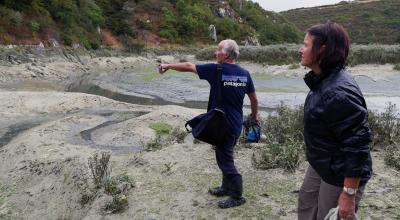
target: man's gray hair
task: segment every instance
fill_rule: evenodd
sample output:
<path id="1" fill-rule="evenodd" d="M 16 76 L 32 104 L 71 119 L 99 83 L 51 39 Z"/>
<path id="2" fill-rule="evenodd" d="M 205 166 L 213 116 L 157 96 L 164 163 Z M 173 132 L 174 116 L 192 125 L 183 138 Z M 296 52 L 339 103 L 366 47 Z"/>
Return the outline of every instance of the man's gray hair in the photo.
<path id="1" fill-rule="evenodd" d="M 224 44 L 223 45 L 223 52 L 228 55 L 228 58 L 233 60 L 237 60 L 239 56 L 239 47 L 235 40 L 229 39 L 223 40 Z"/>

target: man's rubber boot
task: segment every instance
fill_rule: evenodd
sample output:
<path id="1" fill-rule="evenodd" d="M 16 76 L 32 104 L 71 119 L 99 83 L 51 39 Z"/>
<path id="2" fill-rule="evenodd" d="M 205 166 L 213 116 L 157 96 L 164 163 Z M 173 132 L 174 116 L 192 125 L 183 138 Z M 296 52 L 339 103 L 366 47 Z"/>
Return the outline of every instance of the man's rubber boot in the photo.
<path id="1" fill-rule="evenodd" d="M 246 199 L 242 196 L 243 188 L 242 177 L 239 173 L 238 175 L 233 175 L 228 177 L 228 181 L 230 184 L 230 197 L 227 199 L 219 201 L 218 204 L 219 207 L 224 209 L 242 205 L 246 203 Z"/>
<path id="2" fill-rule="evenodd" d="M 221 187 L 216 187 L 208 190 L 210 194 L 218 197 L 227 196 L 229 195 L 229 186 L 227 178 L 224 175 L 223 178 Z"/>
<path id="3" fill-rule="evenodd" d="M 236 175 L 231 175 L 227 176 L 227 182 L 229 183 L 230 191 L 230 196 L 234 198 L 241 198 L 242 196 L 243 191 L 243 187 L 242 176 L 239 174 L 234 174 Z"/>
<path id="4" fill-rule="evenodd" d="M 229 197 L 228 199 L 222 200 L 218 202 L 218 206 L 223 209 L 229 208 L 242 205 L 246 203 L 246 199 L 244 197 L 238 198 Z"/>

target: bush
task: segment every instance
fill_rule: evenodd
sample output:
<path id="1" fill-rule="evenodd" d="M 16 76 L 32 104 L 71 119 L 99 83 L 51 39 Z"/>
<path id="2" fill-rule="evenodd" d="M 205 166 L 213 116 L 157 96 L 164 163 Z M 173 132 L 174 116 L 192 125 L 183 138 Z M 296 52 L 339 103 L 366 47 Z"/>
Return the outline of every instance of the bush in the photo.
<path id="1" fill-rule="evenodd" d="M 400 63 L 396 64 L 395 64 L 393 68 L 395 70 L 400 71 Z"/>
<path id="2" fill-rule="evenodd" d="M 239 59 L 241 60 L 262 63 L 275 64 L 279 65 L 286 64 L 298 63 L 299 61 L 298 48 L 299 50 L 300 45 L 292 44 L 288 44 L 284 45 L 274 45 L 258 47 L 254 46 L 240 46 L 240 54 Z M 212 47 L 203 49 L 196 53 L 196 59 L 210 60 L 214 59 L 214 55 L 215 47 Z"/>
<path id="3" fill-rule="evenodd" d="M 151 151 L 160 150 L 162 148 L 163 144 L 162 136 L 159 134 L 157 134 L 155 139 L 147 143 L 147 146 L 146 151 Z"/>
<path id="4" fill-rule="evenodd" d="M 373 137 L 372 148 L 379 146 L 383 148 L 386 146 L 392 145 L 400 140 L 400 127 L 399 114 L 397 111 L 395 104 L 388 103 L 388 105 L 385 112 L 379 113 L 369 111 L 369 124 L 371 129 L 373 133 Z"/>
<path id="5" fill-rule="evenodd" d="M 272 135 L 267 135 L 267 143 L 264 149 L 256 149 L 252 156 L 252 160 L 253 164 L 256 168 L 261 169 L 282 168 L 288 171 L 293 172 L 299 165 L 304 159 L 304 145 L 303 141 L 289 139 L 282 144 L 274 141 Z"/>
<path id="6" fill-rule="evenodd" d="M 185 138 L 186 138 L 187 134 L 187 132 L 183 130 L 179 129 L 179 127 L 175 127 L 172 131 L 170 135 L 170 138 L 171 142 L 182 143 L 183 143 Z"/>
<path id="7" fill-rule="evenodd" d="M 385 164 L 392 167 L 399 171 L 400 171 L 400 148 L 398 144 L 397 143 L 386 147 L 385 146 L 384 157 Z"/>
<path id="8" fill-rule="evenodd" d="M 154 131 L 155 129 L 156 134 L 160 135 L 165 134 L 170 134 L 171 130 L 172 132 L 173 127 L 171 125 L 164 122 L 156 122 L 158 123 L 154 123 L 150 125 L 150 129 L 151 127 Z"/>
<path id="9" fill-rule="evenodd" d="M 240 60 L 250 61 L 255 62 L 281 65 L 282 64 L 288 64 L 299 63 L 300 60 L 298 50 L 302 46 L 297 44 L 277 44 L 275 45 L 263 46 L 259 47 L 249 46 L 244 46 L 240 47 Z M 400 63 L 400 45 L 354 45 L 350 51 L 348 62 L 350 65 L 367 64 L 371 64 Z M 207 60 L 214 59 L 214 55 L 215 47 L 210 47 L 199 51 L 195 54 L 198 59 Z"/>
<path id="10" fill-rule="evenodd" d="M 348 60 L 349 64 L 352 65 L 362 64 L 369 63 L 379 64 L 394 63 L 400 63 L 400 45 L 354 45 L 351 49 Z"/>
<path id="11" fill-rule="evenodd" d="M 97 188 L 103 187 L 105 183 L 110 177 L 111 169 L 109 166 L 109 162 L 111 155 L 109 152 L 102 152 L 100 158 L 98 154 L 98 153 L 93 154 L 88 160 L 88 164 L 91 171 L 94 183 Z"/>
<path id="12" fill-rule="evenodd" d="M 271 115 L 261 124 L 264 124 L 262 133 L 266 134 L 267 137 L 264 143 L 263 147 L 255 149 L 252 159 L 254 167 L 262 169 L 276 168 L 278 167 L 283 168 L 288 171 L 294 171 L 304 158 L 305 152 L 305 145 L 303 139 L 303 106 L 299 106 L 294 109 L 292 109 L 282 104 L 278 108 L 275 115 Z"/>

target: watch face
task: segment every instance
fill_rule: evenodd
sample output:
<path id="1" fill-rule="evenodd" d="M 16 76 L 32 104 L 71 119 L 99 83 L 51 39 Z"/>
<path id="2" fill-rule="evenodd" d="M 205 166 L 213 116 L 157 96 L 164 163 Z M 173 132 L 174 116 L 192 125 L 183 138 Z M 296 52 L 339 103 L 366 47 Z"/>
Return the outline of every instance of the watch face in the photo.
<path id="1" fill-rule="evenodd" d="M 353 188 L 350 188 L 344 187 L 344 191 L 349 195 L 355 195 L 357 190 Z"/>
<path id="2" fill-rule="evenodd" d="M 356 194 L 355 193 L 355 190 L 352 188 L 348 188 L 348 193 L 352 195 Z"/>

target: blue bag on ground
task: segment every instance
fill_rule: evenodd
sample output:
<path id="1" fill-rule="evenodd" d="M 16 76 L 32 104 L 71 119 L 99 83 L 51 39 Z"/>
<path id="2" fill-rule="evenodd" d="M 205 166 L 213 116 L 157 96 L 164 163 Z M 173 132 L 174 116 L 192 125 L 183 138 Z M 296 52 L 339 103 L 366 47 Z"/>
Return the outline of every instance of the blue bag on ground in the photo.
<path id="1" fill-rule="evenodd" d="M 217 108 L 211 110 L 206 113 L 201 114 L 190 120 L 184 125 L 188 131 L 187 124 L 192 128 L 192 133 L 194 137 L 199 140 L 210 144 L 215 146 L 222 145 L 225 140 L 230 134 L 231 130 L 230 131 L 231 126 L 229 122 L 226 117 L 225 112 Z"/>
<path id="2" fill-rule="evenodd" d="M 261 126 L 257 122 L 253 120 L 252 114 L 249 114 L 243 123 L 243 136 L 244 141 L 249 142 L 257 143 L 260 141 L 261 137 Z"/>

